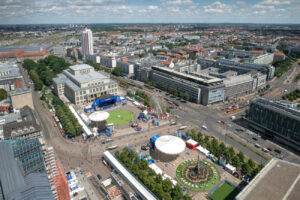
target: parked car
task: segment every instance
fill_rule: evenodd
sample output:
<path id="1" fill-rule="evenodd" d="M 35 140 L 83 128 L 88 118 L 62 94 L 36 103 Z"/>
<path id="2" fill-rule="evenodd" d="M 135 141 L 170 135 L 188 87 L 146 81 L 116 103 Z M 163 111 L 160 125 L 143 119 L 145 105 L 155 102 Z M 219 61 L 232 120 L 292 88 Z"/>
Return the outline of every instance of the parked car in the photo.
<path id="1" fill-rule="evenodd" d="M 252 139 L 256 141 L 259 140 L 257 138 L 253 137 Z"/>
<path id="2" fill-rule="evenodd" d="M 261 148 L 261 144 L 260 146 L 257 142 L 255 145 L 255 147 L 260 148 Z"/>
<path id="3" fill-rule="evenodd" d="M 226 124 L 226 123 L 223 119 L 221 122 L 222 124 Z"/>
<path id="4" fill-rule="evenodd" d="M 261 149 L 265 152 L 269 152 L 270 151 L 266 148 Z"/>
<path id="5" fill-rule="evenodd" d="M 267 149 L 270 151 L 273 151 L 272 148 L 268 147 Z"/>
<path id="6" fill-rule="evenodd" d="M 274 152 L 277 152 L 275 153 L 281 154 L 281 150 L 275 149 L 274 148 Z"/>
<path id="7" fill-rule="evenodd" d="M 97 174 L 97 177 L 100 181 L 102 178 L 103 177 L 99 174 Z"/>

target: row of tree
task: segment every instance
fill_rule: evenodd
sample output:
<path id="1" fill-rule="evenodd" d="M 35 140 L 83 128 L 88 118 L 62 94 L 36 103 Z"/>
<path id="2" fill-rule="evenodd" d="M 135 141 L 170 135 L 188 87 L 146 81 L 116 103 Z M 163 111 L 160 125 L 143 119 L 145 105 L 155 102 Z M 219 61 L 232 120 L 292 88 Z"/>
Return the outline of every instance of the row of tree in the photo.
<path id="1" fill-rule="evenodd" d="M 274 75 L 277 77 L 281 77 L 283 73 L 288 71 L 291 68 L 292 64 L 292 59 L 288 57 L 283 61 L 274 63 L 273 64 L 275 67 L 275 71 Z"/>
<path id="2" fill-rule="evenodd" d="M 52 104 L 54 105 L 56 112 L 56 116 L 57 116 L 65 131 L 65 134 L 70 135 L 68 136 L 72 137 L 76 136 L 82 133 L 82 127 L 78 122 L 78 121 L 71 111 L 68 106 L 61 101 L 57 96 L 54 96 L 52 100 Z"/>
<path id="3" fill-rule="evenodd" d="M 118 67 L 116 67 L 112 70 L 112 74 L 116 76 L 123 76 L 123 69 L 122 68 L 117 66 Z"/>
<path id="4" fill-rule="evenodd" d="M 133 97 L 139 101 L 144 103 L 145 106 L 150 106 L 150 97 L 144 92 L 140 90 L 136 90 L 135 94 L 131 93 L 133 92 L 128 91 L 127 94 L 129 97 Z"/>
<path id="5" fill-rule="evenodd" d="M 227 147 L 223 142 L 219 142 L 216 138 L 208 136 L 204 136 L 201 132 L 196 133 L 196 132 L 193 128 L 190 132 L 189 129 L 186 133 L 186 135 L 190 137 L 194 140 L 198 142 L 199 144 L 207 149 L 215 156 L 219 159 L 222 157 L 226 159 L 227 163 L 229 163 L 238 169 L 242 170 L 243 174 L 253 178 L 263 167 L 263 165 L 257 165 L 251 158 L 247 159 L 246 160 L 245 156 L 242 151 L 241 151 L 237 153 L 236 152 L 233 147 Z"/>
<path id="6" fill-rule="evenodd" d="M 187 92 L 183 93 L 184 92 L 177 92 L 179 91 L 175 88 L 167 87 L 165 87 L 164 83 L 157 84 L 157 83 L 149 81 L 146 81 L 145 84 L 158 88 L 162 90 L 166 90 L 168 93 L 185 100 L 188 101 L 190 98 L 188 93 Z"/>
<path id="7" fill-rule="evenodd" d="M 56 74 L 60 73 L 67 68 L 71 65 L 62 58 L 56 56 L 50 55 L 45 58 L 41 59 L 36 62 L 30 59 L 25 59 L 23 62 L 23 67 L 27 70 L 28 70 L 30 77 L 34 83 L 35 88 L 36 90 L 40 90 L 42 89 L 44 85 L 49 86 L 53 83 L 53 78 L 54 78 Z"/>
<path id="8" fill-rule="evenodd" d="M 287 98 L 289 101 L 293 101 L 296 100 L 300 98 L 300 90 L 298 89 L 295 90 L 289 93 L 282 96 L 282 99 L 286 100 Z"/>
<path id="9" fill-rule="evenodd" d="M 154 171 L 148 167 L 148 164 L 146 160 L 141 160 L 141 158 L 137 156 L 135 152 L 125 147 L 122 152 L 117 151 L 115 152 L 115 156 L 126 166 L 128 170 L 140 180 L 142 181 L 144 185 L 148 187 L 150 191 L 152 191 L 159 199 L 166 200 L 178 200 L 182 199 L 187 200 L 191 200 L 192 198 L 190 196 L 186 195 L 184 196 L 181 188 L 178 184 L 174 186 L 173 186 L 171 181 L 167 178 L 168 179 L 163 180 L 161 175 L 156 175 Z"/>
<path id="10" fill-rule="evenodd" d="M 96 64 L 98 63 L 91 61 L 93 60 L 89 60 L 85 63 L 95 68 L 96 71 L 103 71 L 107 73 L 111 73 L 111 70 L 102 66 L 99 65 L 101 64 Z"/>

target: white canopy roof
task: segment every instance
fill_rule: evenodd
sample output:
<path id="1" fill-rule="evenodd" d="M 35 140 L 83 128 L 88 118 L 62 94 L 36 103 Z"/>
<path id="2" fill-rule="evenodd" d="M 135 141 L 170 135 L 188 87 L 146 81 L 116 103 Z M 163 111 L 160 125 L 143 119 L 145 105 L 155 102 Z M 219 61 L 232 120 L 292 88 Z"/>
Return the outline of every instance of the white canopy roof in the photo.
<path id="1" fill-rule="evenodd" d="M 93 113 L 89 116 L 89 118 L 90 120 L 95 122 L 96 121 L 103 121 L 109 118 L 109 113 L 104 111 L 97 111 Z"/>
<path id="2" fill-rule="evenodd" d="M 201 152 L 207 156 L 209 155 L 207 154 L 211 153 L 206 149 L 204 148 L 200 145 L 196 147 L 197 150 Z"/>
<path id="3" fill-rule="evenodd" d="M 168 135 L 166 135 L 158 138 L 155 143 L 156 148 L 160 151 L 166 154 L 170 154 L 175 155 L 180 153 L 184 151 L 186 146 L 184 141 L 180 138 L 175 136 Z"/>
<path id="4" fill-rule="evenodd" d="M 188 143 L 192 145 L 193 146 L 194 146 L 198 144 L 199 143 L 193 140 L 194 139 L 190 139 L 185 142 Z"/>

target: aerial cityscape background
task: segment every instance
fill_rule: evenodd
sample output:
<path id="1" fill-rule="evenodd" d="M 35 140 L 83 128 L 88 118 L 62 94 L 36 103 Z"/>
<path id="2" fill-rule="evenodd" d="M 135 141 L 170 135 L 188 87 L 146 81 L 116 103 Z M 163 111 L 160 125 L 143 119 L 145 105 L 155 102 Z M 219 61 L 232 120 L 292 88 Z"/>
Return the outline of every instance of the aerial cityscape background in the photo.
<path id="1" fill-rule="evenodd" d="M 100 199 L 111 200 L 258 200 L 262 199 L 279 200 L 300 200 L 300 0 L 219 1 L 207 0 L 77 0 L 71 1 L 5 0 L 0 2 L 0 199 L 11 200 L 96 200 Z"/>
<path id="2" fill-rule="evenodd" d="M 32 0 L 25 1 L 17 0 L 4 0 L 0 2 L 0 24 L 38 24 L 61 23 L 269 23 L 273 24 L 282 23 L 290 23 L 295 24 L 299 23 L 300 13 L 300 0 L 253 0 L 249 1 L 243 0 L 238 1 L 234 0 L 222 0 L 218 1 L 208 0 L 117 0 L 69 0 L 65 1 L 61 0 L 46 0 L 42 1 Z"/>

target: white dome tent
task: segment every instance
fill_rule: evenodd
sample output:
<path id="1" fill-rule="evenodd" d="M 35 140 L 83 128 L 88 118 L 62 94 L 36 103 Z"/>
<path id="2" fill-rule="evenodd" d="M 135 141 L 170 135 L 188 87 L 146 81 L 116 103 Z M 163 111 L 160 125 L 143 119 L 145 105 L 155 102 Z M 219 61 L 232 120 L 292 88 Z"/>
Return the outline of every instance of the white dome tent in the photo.
<path id="1" fill-rule="evenodd" d="M 175 136 L 170 135 L 166 135 L 158 138 L 155 143 L 155 153 L 154 157 L 156 157 L 156 159 L 163 161 L 170 161 L 176 159 L 180 153 L 182 153 L 185 149 L 186 145 L 184 141 L 180 138 Z"/>

